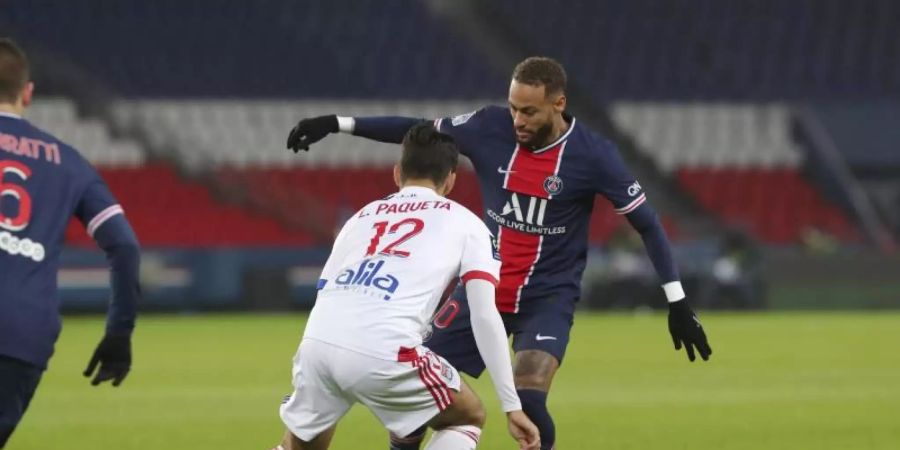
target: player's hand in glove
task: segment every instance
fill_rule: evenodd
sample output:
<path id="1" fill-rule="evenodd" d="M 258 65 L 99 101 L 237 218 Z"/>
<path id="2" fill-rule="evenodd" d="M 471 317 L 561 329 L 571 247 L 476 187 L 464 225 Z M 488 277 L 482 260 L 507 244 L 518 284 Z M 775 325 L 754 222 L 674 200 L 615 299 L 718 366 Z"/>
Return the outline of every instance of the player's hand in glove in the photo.
<path id="1" fill-rule="evenodd" d="M 287 148 L 297 153 L 300 150 L 308 151 L 310 145 L 321 140 L 330 133 L 336 133 L 340 130 L 336 114 L 311 118 L 303 119 L 291 130 L 287 140 Z"/>
<path id="2" fill-rule="evenodd" d="M 99 369 L 91 382 L 94 387 L 105 381 L 112 380 L 112 386 L 119 386 L 130 371 L 131 363 L 131 341 L 129 336 L 114 336 L 106 335 L 98 345 L 86 369 L 82 374 L 86 377 L 91 377 L 99 365 Z"/>
<path id="3" fill-rule="evenodd" d="M 712 352 L 707 340 L 704 330 L 697 316 L 690 307 L 685 299 L 669 303 L 668 327 L 674 343 L 675 349 L 680 350 L 683 345 L 690 361 L 695 361 L 695 348 L 703 360 L 708 360 Z"/>
<path id="4" fill-rule="evenodd" d="M 537 428 L 522 410 L 507 412 L 508 428 L 511 435 L 518 443 L 520 450 L 540 450 L 540 436 Z"/>

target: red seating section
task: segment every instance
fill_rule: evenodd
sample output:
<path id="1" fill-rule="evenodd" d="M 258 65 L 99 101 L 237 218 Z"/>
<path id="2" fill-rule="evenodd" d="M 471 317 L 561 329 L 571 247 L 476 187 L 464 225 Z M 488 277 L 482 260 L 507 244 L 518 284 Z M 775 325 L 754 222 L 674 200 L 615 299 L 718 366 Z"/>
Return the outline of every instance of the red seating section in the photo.
<path id="1" fill-rule="evenodd" d="M 142 245 L 147 246 L 201 247 L 218 246 L 245 246 L 306 245 L 312 243 L 312 236 L 301 229 L 285 229 L 279 221 L 234 205 L 220 204 L 213 199 L 207 187 L 200 183 L 181 179 L 172 168 L 162 165 L 152 165 L 136 168 L 101 168 L 100 172 L 121 204 Z M 77 221 L 73 221 L 67 230 L 66 236 L 67 244 L 78 246 L 94 246 L 93 242 L 86 234 L 83 226 Z"/>
<path id="2" fill-rule="evenodd" d="M 858 239 L 858 232 L 841 211 L 829 203 L 803 179 L 796 169 L 752 169 L 693 168 L 678 170 L 678 180 L 685 189 L 699 200 L 704 207 L 729 223 L 745 227 L 766 242 L 780 244 L 796 242 L 806 231 L 815 229 L 826 232 L 842 240 L 852 241 Z"/>
<path id="3" fill-rule="evenodd" d="M 244 196 L 242 206 L 222 204 L 214 199 L 206 185 L 182 179 L 167 165 L 151 165 L 138 168 L 101 168 L 101 173 L 124 208 L 143 245 L 185 247 L 230 246 L 267 246 L 329 244 L 343 220 L 366 203 L 396 191 L 390 168 L 274 168 L 222 169 L 216 174 L 219 184 L 234 189 L 228 196 Z M 859 233 L 842 212 L 828 203 L 793 169 L 725 169 L 691 168 L 678 171 L 678 181 L 707 209 L 729 223 L 744 227 L 766 242 L 780 244 L 797 242 L 807 230 L 818 229 L 846 241 L 859 240 Z M 607 200 L 597 197 L 589 233 L 592 244 L 605 242 L 625 221 L 614 213 Z M 481 215 L 482 205 L 477 179 L 470 170 L 461 170 L 451 197 Z M 65 237 L 70 245 L 93 246 L 81 223 L 72 222 Z M 663 222 L 670 235 L 678 235 L 672 223 L 664 217 Z"/>

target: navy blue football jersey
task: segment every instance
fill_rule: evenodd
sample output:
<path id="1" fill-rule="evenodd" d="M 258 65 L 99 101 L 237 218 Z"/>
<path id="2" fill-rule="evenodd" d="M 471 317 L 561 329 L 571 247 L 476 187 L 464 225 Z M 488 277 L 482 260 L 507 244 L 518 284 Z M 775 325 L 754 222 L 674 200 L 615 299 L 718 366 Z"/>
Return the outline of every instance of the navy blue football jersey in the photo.
<path id="1" fill-rule="evenodd" d="M 461 152 L 471 160 L 478 178 L 485 208 L 483 219 L 495 236 L 495 248 L 502 261 L 500 284 L 497 293 L 498 310 L 513 313 L 529 310 L 529 299 L 554 297 L 564 301 L 577 301 L 580 296 L 580 284 L 586 261 L 589 223 L 596 194 L 602 195 L 610 201 L 618 214 L 626 214 L 638 208 L 646 199 L 639 184 L 626 168 L 616 148 L 612 143 L 587 129 L 574 118 L 566 116 L 570 128 L 554 142 L 541 149 L 531 149 L 517 144 L 511 114 L 505 107 L 489 106 L 472 113 L 435 120 L 437 129 L 453 136 Z"/>
<path id="2" fill-rule="evenodd" d="M 83 223 L 91 236 L 104 222 L 123 211 L 97 172 L 76 150 L 17 116 L 0 113 L 0 354 L 44 367 L 51 354 L 60 329 L 57 283 L 58 262 L 67 224 L 73 215 Z"/>

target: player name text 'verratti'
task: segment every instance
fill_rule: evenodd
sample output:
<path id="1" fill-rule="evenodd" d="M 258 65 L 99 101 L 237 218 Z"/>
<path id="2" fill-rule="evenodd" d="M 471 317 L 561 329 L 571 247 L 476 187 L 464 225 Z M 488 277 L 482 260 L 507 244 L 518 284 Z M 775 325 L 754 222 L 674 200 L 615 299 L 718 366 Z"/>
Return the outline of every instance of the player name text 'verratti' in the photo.
<path id="1" fill-rule="evenodd" d="M 61 164 L 61 159 L 59 147 L 56 143 L 49 143 L 37 139 L 13 135 L 0 132 L 0 150 L 16 155 L 28 157 L 34 159 L 41 159 L 42 154 L 45 161 L 54 163 L 58 165 Z"/>

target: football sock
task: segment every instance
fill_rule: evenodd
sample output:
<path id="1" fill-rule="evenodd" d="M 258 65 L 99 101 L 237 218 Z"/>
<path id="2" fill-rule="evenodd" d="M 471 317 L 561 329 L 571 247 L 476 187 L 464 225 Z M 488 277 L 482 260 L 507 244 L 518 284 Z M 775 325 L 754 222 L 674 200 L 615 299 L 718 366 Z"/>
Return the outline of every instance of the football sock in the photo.
<path id="1" fill-rule="evenodd" d="M 421 427 L 405 437 L 400 437 L 391 433 L 390 440 L 390 450 L 419 450 L 427 429 L 426 425 Z"/>
<path id="2" fill-rule="evenodd" d="M 546 406 L 547 397 L 547 393 L 539 390 L 529 389 L 521 389 L 517 391 L 523 407 L 523 411 L 537 427 L 540 433 L 541 445 L 541 450 L 552 450 L 555 442 L 555 425 Z"/>
<path id="3" fill-rule="evenodd" d="M 464 426 L 457 426 L 445 428 L 434 432 L 431 439 L 426 446 L 424 450 L 474 450 L 476 447 L 481 434 L 481 428 L 469 425 Z"/>

